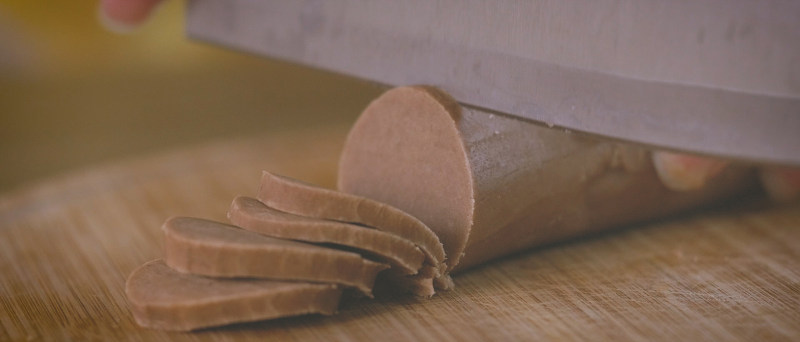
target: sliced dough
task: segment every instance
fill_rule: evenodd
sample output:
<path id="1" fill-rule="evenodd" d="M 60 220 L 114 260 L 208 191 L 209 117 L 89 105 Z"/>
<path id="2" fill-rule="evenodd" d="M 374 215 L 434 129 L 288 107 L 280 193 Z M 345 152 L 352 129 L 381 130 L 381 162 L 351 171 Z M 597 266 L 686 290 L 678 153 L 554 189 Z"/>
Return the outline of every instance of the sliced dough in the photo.
<path id="1" fill-rule="evenodd" d="M 395 273 L 406 275 L 416 274 L 423 265 L 425 256 L 415 245 L 407 240 L 391 234 L 374 229 L 340 222 L 304 217 L 286 213 L 270 208 L 256 199 L 242 196 L 234 199 L 228 212 L 228 218 L 234 224 L 250 231 L 273 237 L 317 243 L 328 243 L 351 247 L 368 252 L 383 262 L 389 263 Z"/>
<path id="2" fill-rule="evenodd" d="M 391 233 L 404 238 L 416 244 L 425 253 L 429 264 L 433 265 L 440 269 L 444 269 L 445 253 L 443 246 L 437 235 L 420 220 L 392 206 L 367 198 L 314 186 L 295 180 L 280 176 L 264 171 L 262 175 L 261 184 L 257 196 L 259 200 L 268 206 L 282 211 L 302 216 L 362 224 L 373 228 Z"/>
<path id="3" fill-rule="evenodd" d="M 430 298 L 435 294 L 434 279 L 431 277 L 422 277 L 417 275 L 411 276 L 402 276 L 394 274 L 384 274 L 376 281 L 376 292 L 382 294 L 386 292 L 403 294 L 408 293 L 419 297 Z"/>
<path id="4" fill-rule="evenodd" d="M 334 283 L 356 288 L 369 297 L 377 274 L 389 266 L 364 259 L 359 254 L 298 242 L 269 237 L 228 225 L 212 221 L 187 217 L 175 217 L 166 221 L 162 228 L 165 234 L 165 263 L 175 270 L 200 275 L 219 277 L 265 278 L 277 280 L 299 280 L 317 282 Z"/>
<path id="5" fill-rule="evenodd" d="M 343 290 L 332 284 L 319 284 L 299 282 L 287 282 L 268 280 L 245 280 L 215 279 L 182 273 L 173 270 L 160 260 L 155 260 L 147 263 L 134 271 L 127 280 L 125 289 L 133 315 L 139 325 L 155 329 L 184 331 L 236 323 L 315 313 L 330 315 L 336 311 Z"/>
<path id="6" fill-rule="evenodd" d="M 403 291 L 422 297 L 432 297 L 436 292 L 436 290 L 450 290 L 454 288 L 454 284 L 452 279 L 449 274 L 441 275 L 433 266 L 425 265 L 417 274 L 410 276 L 404 276 L 392 273 L 382 273 L 376 283 L 376 287 L 386 287 Z"/>
<path id="7" fill-rule="evenodd" d="M 593 231 L 615 227 L 696 207 L 751 190 L 755 182 L 754 174 L 745 168 L 731 167 L 700 190 L 674 193 L 661 184 L 650 162 L 649 151 L 639 146 L 601 139 L 541 126 L 528 121 L 461 106 L 452 98 L 438 89 L 417 86 L 393 88 L 373 101 L 364 111 L 348 135 L 339 164 L 338 188 L 342 191 L 389 204 L 418 218 L 436 233 L 445 247 L 450 268 L 464 269 L 510 253 Z"/>

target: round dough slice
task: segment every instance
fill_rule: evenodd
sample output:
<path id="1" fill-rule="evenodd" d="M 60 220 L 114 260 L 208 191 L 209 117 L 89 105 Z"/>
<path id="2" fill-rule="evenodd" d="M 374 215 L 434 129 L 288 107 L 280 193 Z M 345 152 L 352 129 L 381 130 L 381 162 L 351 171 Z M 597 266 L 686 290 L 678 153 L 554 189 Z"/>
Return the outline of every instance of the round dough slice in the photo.
<path id="1" fill-rule="evenodd" d="M 269 280 L 251 280 L 216 279 L 177 272 L 170 268 L 161 260 L 154 260 L 133 271 L 126 282 L 125 291 L 135 320 L 141 326 L 155 329 L 185 331 L 237 323 L 316 313 L 328 315 L 335 313 L 343 291 L 335 285 L 299 282 L 289 282 Z"/>
<path id="2" fill-rule="evenodd" d="M 391 265 L 393 273 L 408 275 L 416 274 L 423 265 L 425 257 L 416 245 L 407 240 L 385 232 L 370 228 L 339 222 L 300 216 L 286 213 L 270 208 L 256 199 L 242 196 L 234 199 L 228 212 L 228 219 L 235 225 L 256 233 L 278 238 L 296 240 L 315 243 L 325 243 L 345 246 L 366 252 L 380 261 Z"/>
<path id="3" fill-rule="evenodd" d="M 277 280 L 298 280 L 316 282 L 334 283 L 355 288 L 371 298 L 376 275 L 390 266 L 365 259 L 360 254 L 295 241 L 273 238 L 222 223 L 192 217 L 174 217 L 167 220 L 161 227 L 165 234 L 165 263 L 172 268 L 182 272 L 215 277 L 244 278 L 265 278 Z"/>
<path id="4" fill-rule="evenodd" d="M 417 245 L 426 255 L 427 263 L 443 270 L 446 256 L 443 246 L 438 237 L 433 231 L 417 218 L 389 205 L 364 197 L 323 188 L 263 171 L 257 198 L 269 207 L 297 215 L 360 224 L 393 234 L 406 239 Z"/>

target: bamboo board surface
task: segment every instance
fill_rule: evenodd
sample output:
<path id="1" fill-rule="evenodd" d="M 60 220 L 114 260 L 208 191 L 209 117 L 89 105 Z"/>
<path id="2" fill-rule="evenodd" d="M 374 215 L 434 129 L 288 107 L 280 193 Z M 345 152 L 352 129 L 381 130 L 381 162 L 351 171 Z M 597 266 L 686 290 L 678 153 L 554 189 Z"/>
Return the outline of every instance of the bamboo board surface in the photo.
<path id="1" fill-rule="evenodd" d="M 404 341 L 423 340 L 463 341 L 567 339 L 586 340 L 800 340 L 800 205 L 714 210 L 543 248 L 497 261 L 455 277 L 456 289 L 427 300 L 404 296 L 371 300 L 350 300 L 342 304 L 338 315 L 297 317 L 189 333 L 170 333 L 139 328 L 130 315 L 124 293 L 124 282 L 129 273 L 144 262 L 161 256 L 161 223 L 171 215 L 187 215 L 222 220 L 233 196 L 255 194 L 262 168 L 329 187 L 334 185 L 336 163 L 347 128 L 338 127 L 274 135 L 270 137 L 216 142 L 98 166 L 0 196 L 0 341 L 57 340 L 235 341 L 278 340 Z"/>

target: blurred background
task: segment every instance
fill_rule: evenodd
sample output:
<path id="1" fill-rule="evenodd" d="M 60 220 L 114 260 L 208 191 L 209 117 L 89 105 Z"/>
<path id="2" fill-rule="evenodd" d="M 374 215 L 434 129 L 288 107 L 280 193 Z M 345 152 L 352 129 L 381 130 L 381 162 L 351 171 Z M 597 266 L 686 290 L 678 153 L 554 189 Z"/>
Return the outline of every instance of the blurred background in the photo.
<path id="1" fill-rule="evenodd" d="M 349 125 L 369 101 L 382 91 L 375 85 L 325 72 L 227 50 L 186 39 L 184 32 L 183 1 L 168 1 L 144 27 L 130 35 L 118 35 L 107 31 L 98 24 L 95 1 L 0 1 L 0 194 L 67 172 L 77 172 L 97 164 L 210 140 L 260 135 L 321 125 Z"/>

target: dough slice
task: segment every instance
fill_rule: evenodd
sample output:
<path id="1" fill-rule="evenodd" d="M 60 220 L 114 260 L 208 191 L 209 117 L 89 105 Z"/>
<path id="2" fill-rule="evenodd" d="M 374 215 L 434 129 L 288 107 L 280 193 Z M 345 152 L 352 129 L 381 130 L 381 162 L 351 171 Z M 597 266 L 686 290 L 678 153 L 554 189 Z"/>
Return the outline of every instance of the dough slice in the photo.
<path id="1" fill-rule="evenodd" d="M 155 260 L 147 263 L 134 271 L 127 280 L 125 289 L 134 318 L 139 325 L 154 329 L 186 331 L 235 323 L 269 319 L 315 313 L 330 315 L 336 311 L 342 292 L 336 285 L 266 280 L 245 280 L 215 279 L 178 272 L 170 268 L 161 260 Z"/>
<path id="2" fill-rule="evenodd" d="M 380 287 L 382 292 L 384 288 L 386 288 L 403 291 L 422 297 L 432 297 L 436 292 L 436 290 L 450 290 L 454 288 L 454 283 L 449 274 L 442 275 L 433 267 L 429 265 L 425 265 L 417 274 L 409 276 L 404 276 L 388 272 L 382 273 L 376 281 L 376 288 Z"/>
<path id="3" fill-rule="evenodd" d="M 298 280 L 339 284 L 357 289 L 368 296 L 372 295 L 372 289 L 377 274 L 389 266 L 364 259 L 358 254 L 294 241 L 272 238 L 232 226 L 202 219 L 186 217 L 175 217 L 166 221 L 162 228 L 165 234 L 165 264 L 178 271 L 200 275 L 219 277 L 265 278 L 279 280 Z"/>
<path id="4" fill-rule="evenodd" d="M 303 216 L 361 224 L 402 237 L 416 244 L 425 253 L 428 263 L 442 270 L 446 268 L 444 264 L 446 258 L 444 248 L 437 235 L 420 220 L 392 206 L 364 197 L 322 188 L 264 171 L 257 197 L 262 202 L 268 206 L 286 212 Z"/>
<path id="5" fill-rule="evenodd" d="M 407 275 L 416 274 L 423 265 L 425 257 L 421 250 L 409 241 L 400 237 L 378 230 L 346 223 L 299 216 L 286 213 L 270 208 L 256 199 L 248 197 L 240 196 L 234 199 L 228 212 L 228 218 L 234 224 L 248 230 L 261 234 L 278 238 L 304 241 L 315 243 L 327 243 L 345 246 L 368 252 L 382 262 L 390 264 L 392 268 L 392 272 Z"/>

